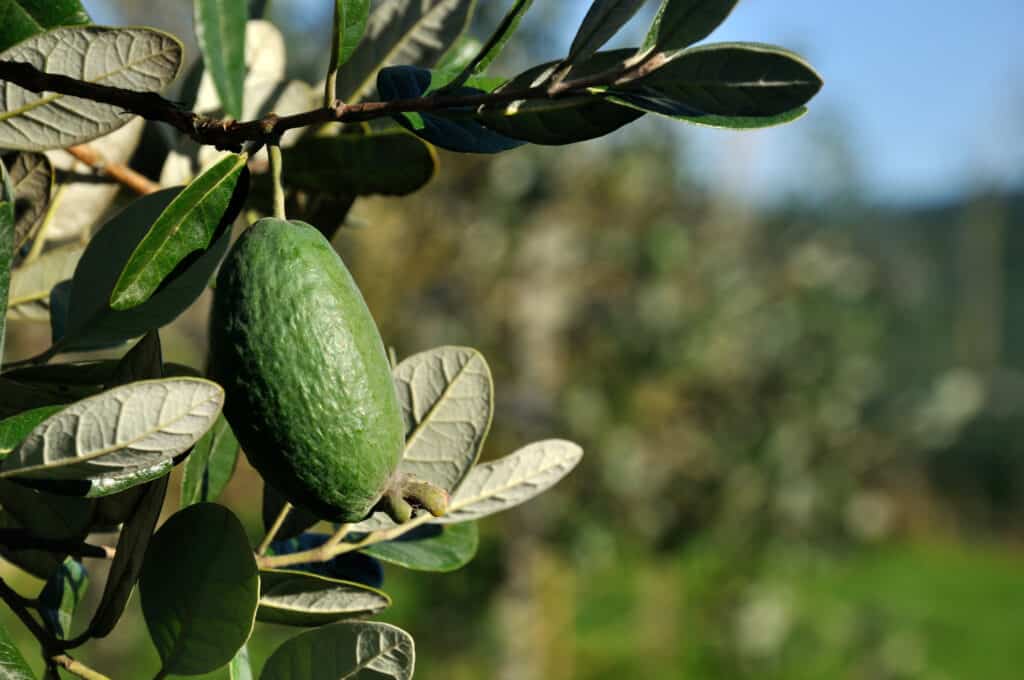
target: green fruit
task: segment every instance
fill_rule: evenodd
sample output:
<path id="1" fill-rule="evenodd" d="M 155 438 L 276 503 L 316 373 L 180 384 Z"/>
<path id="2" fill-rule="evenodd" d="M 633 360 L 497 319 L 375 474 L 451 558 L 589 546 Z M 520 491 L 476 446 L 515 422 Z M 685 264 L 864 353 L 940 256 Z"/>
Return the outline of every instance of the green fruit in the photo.
<path id="1" fill-rule="evenodd" d="M 327 239 L 315 228 L 302 222 L 267 218 L 256 223 L 241 236 L 225 260 L 219 273 L 211 322 L 212 375 L 226 390 L 225 414 L 253 467 L 292 504 L 309 510 L 325 519 L 345 522 L 362 520 L 386 492 L 393 496 L 392 478 L 404 446 L 404 425 L 385 349 L 376 325 L 350 273 Z"/>

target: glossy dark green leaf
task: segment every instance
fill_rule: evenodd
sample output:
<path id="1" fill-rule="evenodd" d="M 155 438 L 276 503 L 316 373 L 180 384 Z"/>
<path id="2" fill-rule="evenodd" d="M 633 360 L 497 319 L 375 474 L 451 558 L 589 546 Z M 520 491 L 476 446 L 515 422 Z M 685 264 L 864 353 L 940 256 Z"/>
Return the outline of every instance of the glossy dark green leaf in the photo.
<path id="1" fill-rule="evenodd" d="M 54 181 L 54 169 L 48 157 L 42 153 L 22 152 L 4 159 L 9 170 L 15 199 L 15 216 L 14 247 L 16 256 L 21 249 L 32 240 L 42 222 L 49 205 Z"/>
<path id="2" fill-rule="evenodd" d="M 168 484 L 168 476 L 148 483 L 128 514 L 118 540 L 115 553 L 101 599 L 88 629 L 91 636 L 102 638 L 111 632 L 123 613 L 143 566 L 145 556 L 163 505 Z"/>
<path id="3" fill-rule="evenodd" d="M 0 51 L 5 50 L 23 40 L 52 28 L 65 25 L 81 25 L 90 23 L 90 18 L 79 0 L 0 0 Z"/>
<path id="4" fill-rule="evenodd" d="M 276 650 L 267 661 L 260 675 L 260 680 L 337 680 L 341 678 L 390 678 L 394 680 L 412 680 L 415 663 L 415 649 L 412 637 L 404 631 L 388 624 L 372 622 L 340 622 L 315 629 L 289 639 Z"/>
<path id="5" fill-rule="evenodd" d="M 292 507 L 275 535 L 275 540 L 281 541 L 298 536 L 320 521 L 318 517 L 310 512 L 301 508 Z M 269 531 L 278 517 L 286 502 L 284 498 L 272 485 L 265 483 L 262 500 L 262 515 L 264 531 Z"/>
<path id="6" fill-rule="evenodd" d="M 205 251 L 232 223 L 242 208 L 248 187 L 247 154 L 229 154 L 199 176 L 180 192 L 154 222 L 146 235 L 139 243 L 121 272 L 110 298 L 110 308 L 117 310 L 131 309 L 147 301 L 170 274 L 176 270 L 191 253 Z"/>
<path id="7" fill-rule="evenodd" d="M 247 0 L 193 0 L 195 34 L 207 70 L 211 75 L 225 115 L 240 120 L 243 110 L 244 81 L 246 73 L 245 62 L 245 43 L 247 12 Z"/>
<path id="8" fill-rule="evenodd" d="M 0 457 L 4 457 L 20 445 L 32 430 L 42 422 L 55 413 L 63 409 L 62 405 L 35 408 L 4 419 L 0 423 Z"/>
<path id="9" fill-rule="evenodd" d="M 664 0 L 661 6 L 645 42 L 645 47 L 652 47 L 661 52 L 671 52 L 685 48 L 705 38 L 727 18 L 739 0 Z"/>
<path id="10" fill-rule="evenodd" d="M 390 606 L 391 600 L 385 593 L 359 583 L 337 580 L 300 571 L 286 570 L 264 570 L 260 572 L 261 592 L 257 620 L 262 622 L 296 626 L 318 626 L 350 618 L 372 615 Z"/>
<path id="11" fill-rule="evenodd" d="M 305 137 L 292 147 L 283 150 L 284 162 L 287 169 L 286 180 L 290 187 L 335 196 L 360 196 L 377 194 L 399 196 L 413 193 L 428 183 L 436 172 L 438 162 L 436 152 L 426 143 L 404 130 L 394 128 L 383 131 L 370 131 L 366 134 L 351 134 Z"/>
<path id="12" fill-rule="evenodd" d="M 411 570 L 438 572 L 448 572 L 461 568 L 473 559 L 478 548 L 479 538 L 477 525 L 473 521 L 442 527 L 435 525 L 426 525 L 418 527 L 394 540 L 368 546 L 362 551 L 383 561 L 398 565 Z"/>
<path id="13" fill-rule="evenodd" d="M 402 113 L 395 116 L 395 120 L 418 136 L 442 148 L 461 153 L 497 153 L 521 146 L 524 142 L 499 134 L 470 118 L 450 118 L 439 115 L 423 113 Z M 420 97 L 430 89 L 432 77 L 430 70 L 407 66 L 397 66 L 384 69 L 378 74 L 378 89 L 383 101 Z M 483 91 L 472 88 L 460 88 L 452 91 L 452 95 L 479 94 Z M 459 109 L 450 109 L 450 113 L 459 114 Z M 461 113 L 470 114 L 469 109 L 464 109 Z"/>
<path id="14" fill-rule="evenodd" d="M 3 359 L 6 324 L 6 317 L 11 279 L 11 272 L 14 256 L 15 234 L 15 199 L 10 177 L 4 164 L 0 161 L 0 363 Z"/>
<path id="15" fill-rule="evenodd" d="M 599 94 L 535 100 L 517 100 L 506 105 L 484 108 L 478 114 L 478 119 L 488 127 L 509 137 L 544 145 L 564 145 L 604 136 L 641 117 L 644 112 L 608 101 Z M 599 53 L 572 68 L 566 77 L 568 81 L 608 70 L 621 64 L 633 54 L 634 50 L 616 50 Z M 521 74 L 502 87 L 499 91 L 514 91 L 528 88 L 540 75 L 556 66 L 558 62 L 549 62 L 535 67 Z"/>
<path id="16" fill-rule="evenodd" d="M 195 675 L 210 672 L 227 664 L 248 638 L 252 630 L 259 599 L 259 573 L 244 528 L 234 514 L 225 507 L 210 502 L 187 507 L 171 517 L 154 536 L 148 548 L 139 584 L 142 609 L 150 635 L 161 658 L 163 671 L 169 674 Z"/>
<path id="17" fill-rule="evenodd" d="M 594 0 L 573 41 L 566 62 L 570 64 L 588 60 L 631 19 L 647 0 Z"/>
<path id="18" fill-rule="evenodd" d="M 59 568 L 47 581 L 39 596 L 39 610 L 44 626 L 55 636 L 60 639 L 66 639 L 70 637 L 72 621 L 75 611 L 85 596 L 89 581 L 85 566 L 80 562 L 70 557 L 65 559 Z"/>
<path id="19" fill-rule="evenodd" d="M 629 82 L 618 88 L 626 100 L 655 112 L 692 119 L 708 116 L 753 118 L 788 115 L 806 104 L 821 88 L 822 80 L 812 67 L 798 55 L 778 47 L 749 43 L 726 43 L 696 47 L 674 55 L 663 65 L 644 77 Z"/>
<path id="20" fill-rule="evenodd" d="M 222 413 L 211 428 L 195 446 L 183 465 L 181 488 L 181 506 L 185 507 L 192 504 L 216 500 L 227 485 L 234 471 L 239 451 L 239 444 Z"/>
<path id="21" fill-rule="evenodd" d="M 516 0 L 488 41 L 450 83 L 454 87 L 465 85 L 470 78 L 484 74 L 493 61 L 499 56 L 519 26 L 525 14 L 532 6 L 533 0 Z"/>
<path id="22" fill-rule="evenodd" d="M 370 0 L 335 0 L 334 28 L 332 36 L 331 65 L 331 70 L 338 71 L 348 60 L 362 39 L 366 29 L 370 6 Z"/>
<path id="23" fill-rule="evenodd" d="M 153 224 L 179 193 L 181 189 L 166 189 L 137 199 L 105 225 L 93 238 L 78 264 L 72 282 L 65 333 L 58 342 L 64 351 L 122 342 L 169 323 L 188 307 L 204 290 L 228 247 L 230 235 L 226 229 L 211 246 L 182 269 L 173 273 L 156 293 L 141 305 L 122 311 L 111 309 L 109 301 L 120 273 Z"/>
<path id="24" fill-rule="evenodd" d="M 35 676 L 21 654 L 17 645 L 11 637 L 4 626 L 0 623 L 0 680 L 35 680 Z"/>
<path id="25" fill-rule="evenodd" d="M 467 28 L 476 0 L 390 0 L 385 3 L 380 3 L 369 19 L 364 38 L 350 57 L 339 77 L 337 87 L 337 98 L 352 104 L 373 94 L 378 72 L 387 66 L 408 65 L 429 68 L 434 66 Z"/>

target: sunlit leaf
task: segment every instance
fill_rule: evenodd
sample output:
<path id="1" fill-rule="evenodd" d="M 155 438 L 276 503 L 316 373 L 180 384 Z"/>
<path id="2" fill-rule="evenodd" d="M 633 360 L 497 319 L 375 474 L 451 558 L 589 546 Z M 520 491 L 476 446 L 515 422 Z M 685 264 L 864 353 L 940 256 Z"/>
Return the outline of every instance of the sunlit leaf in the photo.
<path id="1" fill-rule="evenodd" d="M 363 552 L 383 561 L 401 566 L 412 570 L 438 572 L 448 572 L 461 568 L 473 559 L 476 553 L 479 541 L 477 525 L 472 521 L 443 527 L 433 524 L 424 525 L 412 530 L 393 540 L 374 544 L 364 548 Z"/>
<path id="2" fill-rule="evenodd" d="M 264 570 L 260 572 L 261 590 L 257 621 L 298 626 L 317 626 L 349 618 L 374 614 L 390 606 L 391 600 L 385 593 L 359 583 L 337 580 L 300 571 L 286 570 Z"/>
<path id="3" fill-rule="evenodd" d="M 187 458 L 183 467 L 181 486 L 181 507 L 196 503 L 216 500 L 227 485 L 234 471 L 239 451 L 239 444 L 225 418 L 221 415 L 212 427 L 195 446 L 192 452 Z"/>
<path id="4" fill-rule="evenodd" d="M 248 647 L 244 644 L 238 651 L 232 659 L 229 665 L 229 680 L 253 680 L 254 677 L 249 658 Z"/>
<path id="5" fill-rule="evenodd" d="M 0 50 L 4 50 L 30 37 L 59 26 L 89 24 L 91 19 L 79 0 L 0 0 L 0 16 L 4 17 L 0 24 Z"/>
<path id="6" fill-rule="evenodd" d="M 17 645 L 4 626 L 0 623 L 0 679 L 5 680 L 35 680 L 35 676 L 19 650 Z"/>
<path id="7" fill-rule="evenodd" d="M 260 680 L 335 680 L 360 676 L 381 676 L 395 680 L 412 680 L 415 663 L 415 649 L 412 637 L 403 630 L 388 624 L 372 622 L 342 622 L 324 626 L 289 639 L 276 650 L 267 661 L 260 676 Z"/>
<path id="8" fill-rule="evenodd" d="M 245 48 L 247 9 L 246 0 L 193 0 L 195 34 L 207 70 L 211 75 L 226 115 L 239 120 L 243 114 L 243 85 L 246 74 L 245 61 Z"/>
<path id="9" fill-rule="evenodd" d="M 463 85 L 472 77 L 484 74 L 487 69 L 500 54 L 519 26 L 525 14 L 532 7 L 533 0 L 516 0 L 486 44 L 480 48 L 455 77 L 451 79 L 451 84 L 456 87 Z"/>
<path id="10" fill-rule="evenodd" d="M 49 578 L 39 596 L 39 611 L 44 625 L 56 638 L 63 639 L 70 637 L 71 625 L 75 611 L 85 596 L 89 581 L 85 567 L 81 562 L 69 557 L 62 564 L 54 574 Z"/>
<path id="11" fill-rule="evenodd" d="M 362 39 L 369 15 L 370 0 L 335 0 L 334 29 L 332 36 L 331 65 L 332 70 L 339 70 L 348 60 Z"/>

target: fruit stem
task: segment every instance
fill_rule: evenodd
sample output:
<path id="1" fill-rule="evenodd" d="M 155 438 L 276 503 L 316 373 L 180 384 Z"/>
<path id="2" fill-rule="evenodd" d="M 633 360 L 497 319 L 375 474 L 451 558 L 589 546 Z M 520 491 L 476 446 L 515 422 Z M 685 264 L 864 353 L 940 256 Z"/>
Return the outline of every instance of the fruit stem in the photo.
<path id="1" fill-rule="evenodd" d="M 286 219 L 285 200 L 285 195 L 282 180 L 282 166 L 283 164 L 281 150 L 279 144 L 270 144 L 268 149 L 273 187 L 273 191 L 274 217 L 282 220 Z"/>
<path id="2" fill-rule="evenodd" d="M 256 555 L 263 556 L 269 548 L 275 537 L 284 523 L 293 506 L 286 502 L 283 506 L 281 510 L 258 547 Z"/>

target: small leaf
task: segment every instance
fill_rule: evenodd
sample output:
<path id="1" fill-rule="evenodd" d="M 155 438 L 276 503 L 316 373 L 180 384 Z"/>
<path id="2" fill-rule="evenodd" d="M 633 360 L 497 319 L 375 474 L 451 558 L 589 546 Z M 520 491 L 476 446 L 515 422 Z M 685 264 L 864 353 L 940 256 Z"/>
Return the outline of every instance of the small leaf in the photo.
<path id="1" fill-rule="evenodd" d="M 225 114 L 239 120 L 243 114 L 243 85 L 246 73 L 245 62 L 245 47 L 247 8 L 246 0 L 194 0 L 194 27 L 197 40 L 207 71 L 211 74 Z"/>
<path id="2" fill-rule="evenodd" d="M 39 596 L 39 610 L 44 626 L 59 639 L 67 639 L 70 635 L 74 612 L 85 596 L 89 581 L 85 566 L 80 562 L 70 557 L 65 559 L 61 566 L 48 580 Z"/>
<path id="3" fill-rule="evenodd" d="M 331 63 L 330 70 L 337 71 L 346 63 L 364 36 L 369 15 L 369 0 L 335 0 L 334 29 L 332 35 Z"/>
<path id="4" fill-rule="evenodd" d="M 131 309 L 122 311 L 111 309 L 109 302 L 119 275 L 153 224 L 179 193 L 180 189 L 167 189 L 137 199 L 111 220 L 92 238 L 76 269 L 72 282 L 65 333 L 58 336 L 62 352 L 119 343 L 165 325 L 176 318 L 203 292 L 229 245 L 230 235 L 227 228 L 210 247 L 181 270 L 174 272 L 148 301 Z M 51 296 L 51 314 L 55 322 L 59 320 L 53 309 L 53 300 Z"/>
<path id="5" fill-rule="evenodd" d="M 243 645 L 238 651 L 232 659 L 229 665 L 229 680 L 253 680 L 254 676 L 251 667 L 247 645 Z"/>
<path id="6" fill-rule="evenodd" d="M 4 164 L 0 161 L 0 364 L 3 360 L 6 325 L 6 318 L 11 280 L 11 270 L 13 262 L 15 238 L 15 199 L 10 177 Z"/>
<path id="7" fill-rule="evenodd" d="M 18 475 L 46 479 L 81 479 L 110 474 L 115 476 L 139 468 L 149 468 L 186 450 L 195 444 L 213 424 L 223 404 L 224 392 L 216 383 L 194 378 L 173 378 L 132 383 L 75 403 L 40 424 L 19 447 L 0 464 L 0 477 Z"/>
<path id="8" fill-rule="evenodd" d="M 579 445 L 563 440 L 547 440 L 529 445 L 505 457 L 473 468 L 451 500 L 447 514 L 432 521 L 442 524 L 449 524 L 479 519 L 521 504 L 542 493 L 566 476 L 581 460 L 583 453 Z"/>
<path id="9" fill-rule="evenodd" d="M 423 113 L 399 113 L 393 117 L 398 123 L 418 136 L 442 148 L 461 153 L 497 153 L 521 146 L 524 142 L 501 135 L 471 119 L 449 118 L 439 115 Z M 378 89 L 383 101 L 418 98 L 431 89 L 432 75 L 429 70 L 408 66 L 396 66 L 383 69 L 378 75 Z M 451 91 L 453 95 L 482 94 L 482 90 L 465 87 Z M 448 114 L 468 113 L 470 109 L 448 109 Z"/>
<path id="10" fill-rule="evenodd" d="M 201 503 L 184 509 L 172 516 L 154 536 L 147 551 L 139 585 L 143 614 L 152 639 L 162 660 L 162 672 L 166 674 L 197 675 L 212 671 L 228 663 L 247 640 L 252 630 L 259 598 L 259 573 L 243 526 L 230 510 L 214 503 Z"/>
<path id="11" fill-rule="evenodd" d="M 0 50 L 4 50 L 30 37 L 59 26 L 72 25 L 81 25 L 90 23 L 90 18 L 79 0 L 2 0 L 0 4 L 3 20 L 0 24 Z"/>
<path id="12" fill-rule="evenodd" d="M 17 645 L 11 637 L 4 625 L 0 624 L 0 679 L 5 680 L 35 680 L 35 676 L 21 654 Z"/>
<path id="13" fill-rule="evenodd" d="M 373 95 L 377 74 L 387 66 L 406 65 L 430 68 L 436 64 L 467 28 L 476 0 L 391 0 L 379 5 L 369 18 L 365 36 L 349 59 L 338 80 L 337 97 L 348 103 L 354 103 Z"/>
<path id="14" fill-rule="evenodd" d="M 183 466 L 181 486 L 181 506 L 186 507 L 192 504 L 216 500 L 230 480 L 234 471 L 239 451 L 239 444 L 222 413 L 213 426 L 196 445 Z"/>
<path id="15" fill-rule="evenodd" d="M 35 234 L 42 222 L 50 201 L 54 180 L 54 169 L 46 155 L 38 153 L 22 152 L 4 160 L 9 168 L 15 199 L 15 231 L 14 246 L 16 257 L 19 251 L 34 238 Z"/>
<path id="16" fill-rule="evenodd" d="M 123 613 L 143 566 L 144 559 L 164 502 L 169 478 L 165 476 L 148 484 L 128 514 L 118 540 L 115 553 L 101 599 L 88 629 L 91 637 L 105 638 L 114 628 Z"/>
<path id="17" fill-rule="evenodd" d="M 260 572 L 261 592 L 257 620 L 262 622 L 298 626 L 318 626 L 348 618 L 375 614 L 391 605 L 391 600 L 385 593 L 358 583 L 336 580 L 300 571 L 280 570 L 264 570 Z"/>
<path id="18" fill-rule="evenodd" d="M 349 552 L 338 556 L 327 562 L 306 563 L 292 566 L 290 570 L 306 572 L 338 580 L 355 582 L 374 588 L 380 588 L 383 584 L 383 569 L 379 561 L 361 552 Z M 268 553 L 272 555 L 285 555 L 317 548 L 330 538 L 328 534 L 306 533 L 291 539 L 276 541 L 272 544 Z"/>
<path id="19" fill-rule="evenodd" d="M 372 622 L 340 622 L 303 633 L 286 641 L 268 658 L 259 680 L 337 680 L 341 678 L 353 678 L 364 675 L 363 671 L 372 671 L 374 676 L 379 675 L 396 680 L 412 680 L 415 663 L 415 649 L 412 637 L 404 631 L 388 624 Z"/>
<path id="20" fill-rule="evenodd" d="M 298 536 L 319 522 L 320 518 L 306 510 L 293 506 L 288 513 L 284 522 L 279 528 L 275 536 L 277 542 Z M 264 530 L 268 532 L 277 519 L 286 502 L 283 496 L 270 484 L 265 483 L 263 488 L 262 515 Z"/>
<path id="21" fill-rule="evenodd" d="M 110 298 L 111 307 L 116 310 L 126 310 L 137 306 L 149 299 L 167 277 L 192 253 L 206 250 L 234 220 L 242 208 L 248 187 L 247 154 L 226 154 L 222 160 L 191 182 L 163 211 L 137 246 L 122 270 Z"/>
<path id="22" fill-rule="evenodd" d="M 594 0 L 573 41 L 566 59 L 567 65 L 587 60 L 592 56 L 630 20 L 644 4 L 647 0 Z"/>
<path id="23" fill-rule="evenodd" d="M 489 40 L 454 78 L 450 79 L 453 87 L 461 86 L 474 76 L 482 75 L 500 54 L 519 26 L 523 17 L 532 5 L 533 0 L 516 0 L 513 4 Z"/>
<path id="24" fill-rule="evenodd" d="M 287 168 L 286 181 L 290 187 L 335 196 L 361 196 L 378 194 L 400 196 L 415 192 L 428 183 L 435 175 L 438 163 L 436 152 L 427 144 L 415 136 L 397 128 L 381 131 L 372 131 L 365 134 L 347 134 L 305 137 L 292 147 L 283 150 L 284 164 Z"/>
<path id="25" fill-rule="evenodd" d="M 739 0 L 664 0 L 645 42 L 645 47 L 653 47 L 659 51 L 670 52 L 683 49 L 705 38 L 727 18 Z"/>
<path id="26" fill-rule="evenodd" d="M 406 358 L 392 371 L 406 427 L 406 445 L 399 467 L 400 471 L 433 483 L 450 492 L 454 492 L 478 459 L 493 416 L 493 384 L 489 368 L 483 356 L 474 349 L 462 347 L 441 347 Z"/>
<path id="27" fill-rule="evenodd" d="M 477 525 L 473 521 L 443 527 L 433 524 L 423 525 L 391 541 L 373 544 L 363 549 L 364 552 L 380 560 L 398 565 L 411 570 L 438 572 L 450 572 L 462 567 L 472 560 L 476 553 L 479 541 Z"/>
<path id="28" fill-rule="evenodd" d="M 798 55 L 778 47 L 749 43 L 724 43 L 693 48 L 669 57 L 666 63 L 645 76 L 627 83 L 620 87 L 622 97 L 631 103 L 659 113 L 696 120 L 703 116 L 754 118 L 788 116 L 808 102 L 821 88 L 822 80 L 812 67 Z"/>
<path id="29" fill-rule="evenodd" d="M 55 405 L 36 408 L 23 412 L 0 421 L 0 456 L 5 456 L 18 447 L 37 426 L 55 413 L 63 409 L 63 405 Z"/>
<path id="30" fill-rule="evenodd" d="M 0 60 L 27 63 L 40 70 L 80 80 L 144 92 L 160 92 L 176 77 L 182 58 L 182 44 L 171 35 L 147 28 L 111 28 L 83 26 L 60 28 L 32 37 L 1 53 Z M 6 83 L 0 91 L 0 148 L 34 151 L 67 147 L 97 138 L 127 123 L 132 119 L 119 107 L 55 93 L 33 93 L 11 83 Z"/>

